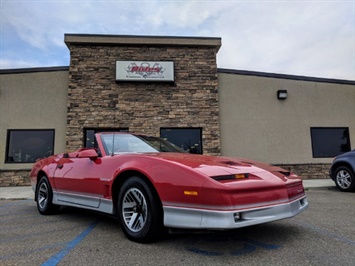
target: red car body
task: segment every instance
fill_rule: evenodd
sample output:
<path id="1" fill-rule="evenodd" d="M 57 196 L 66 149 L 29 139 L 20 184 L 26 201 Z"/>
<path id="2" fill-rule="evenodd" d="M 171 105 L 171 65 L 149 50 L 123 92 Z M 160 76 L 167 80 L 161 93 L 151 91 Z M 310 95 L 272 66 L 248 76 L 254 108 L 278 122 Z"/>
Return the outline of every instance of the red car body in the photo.
<path id="1" fill-rule="evenodd" d="M 45 214 L 50 213 L 60 205 L 79 207 L 116 215 L 120 217 L 125 234 L 134 241 L 145 242 L 157 239 L 160 228 L 223 229 L 232 229 L 291 217 L 305 210 L 308 205 L 301 178 L 281 168 L 245 159 L 221 157 L 151 150 L 142 143 L 136 144 L 136 138 L 147 137 L 126 133 L 100 133 L 96 135 L 98 149 L 82 149 L 75 152 L 55 155 L 38 161 L 34 164 L 30 177 L 32 186 L 40 213 Z M 127 150 L 116 151 L 118 144 L 127 140 L 128 144 L 120 145 Z M 152 227 L 147 228 L 148 222 Z"/>

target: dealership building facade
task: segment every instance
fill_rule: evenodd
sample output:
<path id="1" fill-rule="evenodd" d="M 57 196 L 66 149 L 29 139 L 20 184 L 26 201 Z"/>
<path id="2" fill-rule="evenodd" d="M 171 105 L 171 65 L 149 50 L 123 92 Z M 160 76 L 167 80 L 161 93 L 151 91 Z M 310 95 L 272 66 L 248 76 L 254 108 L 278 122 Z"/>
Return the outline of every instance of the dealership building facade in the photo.
<path id="1" fill-rule="evenodd" d="M 70 66 L 62 67 L 0 70 L 0 186 L 29 185 L 28 175 L 33 163 L 37 158 L 76 149 L 95 146 L 94 133 L 102 131 L 126 131 L 158 136 L 168 139 L 188 152 L 248 158 L 282 166 L 306 178 L 327 178 L 329 166 L 334 156 L 355 148 L 351 144 L 355 138 L 355 81 L 318 78 L 217 68 L 216 56 L 221 44 L 221 38 L 168 37 L 65 34 L 65 42 L 70 52 Z"/>

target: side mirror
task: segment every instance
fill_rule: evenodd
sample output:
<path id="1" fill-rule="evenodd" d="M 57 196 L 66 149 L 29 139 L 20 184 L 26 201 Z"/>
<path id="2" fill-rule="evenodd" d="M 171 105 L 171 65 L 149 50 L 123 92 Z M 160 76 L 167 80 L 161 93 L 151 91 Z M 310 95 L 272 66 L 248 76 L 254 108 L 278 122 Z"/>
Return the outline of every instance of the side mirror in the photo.
<path id="1" fill-rule="evenodd" d="M 95 149 L 88 149 L 80 151 L 77 157 L 78 158 L 90 158 L 92 160 L 96 160 L 98 157 L 98 155 Z"/>

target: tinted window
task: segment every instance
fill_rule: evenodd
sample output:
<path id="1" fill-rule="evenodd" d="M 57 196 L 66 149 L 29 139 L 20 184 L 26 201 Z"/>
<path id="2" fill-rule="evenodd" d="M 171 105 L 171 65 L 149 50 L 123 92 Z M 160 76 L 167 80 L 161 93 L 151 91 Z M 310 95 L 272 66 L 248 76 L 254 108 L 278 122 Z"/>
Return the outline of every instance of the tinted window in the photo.
<path id="1" fill-rule="evenodd" d="M 351 147 L 350 148 L 349 128 L 311 128 L 311 134 L 313 157 L 316 158 L 321 158 L 334 157 L 340 154 L 350 151 Z"/>
<path id="2" fill-rule="evenodd" d="M 160 137 L 169 141 L 182 149 L 187 152 L 192 153 L 202 154 L 202 142 L 201 138 L 202 134 L 202 129 L 200 128 L 162 128 L 160 131 Z"/>
<path id="3" fill-rule="evenodd" d="M 54 147 L 54 130 L 8 130 L 7 139 L 7 143 L 5 163 L 34 163 L 37 159 L 53 155 Z"/>

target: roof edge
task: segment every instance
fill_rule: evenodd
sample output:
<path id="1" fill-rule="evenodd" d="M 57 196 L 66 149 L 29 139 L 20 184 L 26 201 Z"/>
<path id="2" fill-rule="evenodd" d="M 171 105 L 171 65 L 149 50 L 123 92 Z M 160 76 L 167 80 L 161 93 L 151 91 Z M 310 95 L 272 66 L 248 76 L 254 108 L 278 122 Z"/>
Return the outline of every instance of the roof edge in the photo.
<path id="1" fill-rule="evenodd" d="M 195 37 L 161 36 L 119 35 L 112 35 L 90 34 L 70 34 L 66 33 L 64 36 L 64 41 L 67 46 L 71 44 L 85 44 L 108 45 L 131 45 L 140 46 L 144 45 L 165 46 L 194 46 L 215 47 L 218 51 L 221 46 L 221 37 Z"/>
<path id="2" fill-rule="evenodd" d="M 0 69 L 0 74 L 14 74 L 27 73 L 46 72 L 65 71 L 69 71 L 69 66 L 59 66 L 57 67 L 47 67 L 29 68 L 25 68 L 7 69 Z"/>
<path id="3" fill-rule="evenodd" d="M 333 83 L 340 84 L 355 85 L 355 81 L 349 80 L 336 79 L 326 78 L 320 78 L 316 77 L 304 76 L 285 74 L 281 74 L 266 72 L 262 72 L 243 70 L 227 69 L 221 68 L 217 68 L 217 73 L 231 74 L 251 76 L 255 76 L 271 78 L 289 79 L 294 80 L 307 81 L 314 82 Z M 69 71 L 69 66 L 59 66 L 55 67 L 49 67 L 27 68 L 4 69 L 0 69 L 0 74 L 14 74 L 27 73 L 46 72 L 65 71 Z"/>
<path id="4" fill-rule="evenodd" d="M 349 80 L 338 79 L 328 78 L 322 78 L 306 76 L 295 75 L 285 74 L 281 74 L 265 72 L 261 72 L 244 70 L 238 70 L 230 69 L 218 68 L 216 73 L 233 74 L 251 76 L 255 76 L 271 78 L 287 79 L 305 81 L 316 82 L 329 83 L 344 84 L 351 85 L 355 85 L 355 81 Z"/>

